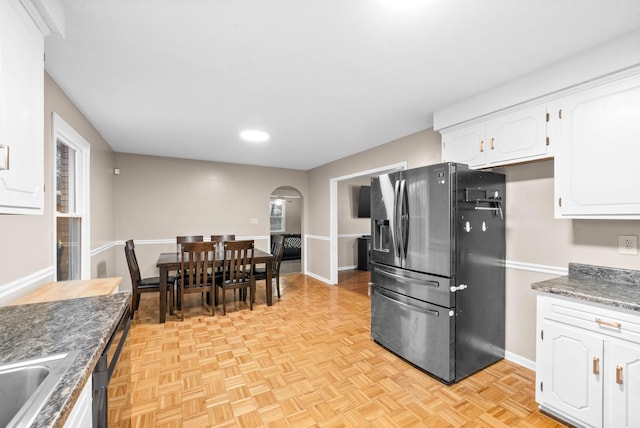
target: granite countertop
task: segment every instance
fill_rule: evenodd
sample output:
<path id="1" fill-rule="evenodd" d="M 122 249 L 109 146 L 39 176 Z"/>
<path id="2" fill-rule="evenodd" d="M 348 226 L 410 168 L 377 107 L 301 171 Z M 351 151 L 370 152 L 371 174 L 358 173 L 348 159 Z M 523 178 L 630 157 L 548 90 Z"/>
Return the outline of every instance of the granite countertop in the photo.
<path id="1" fill-rule="evenodd" d="M 569 263 L 569 275 L 545 281 L 532 284 L 531 288 L 535 290 L 577 299 L 640 312 L 640 271 L 596 266 L 573 263 Z"/>
<path id="2" fill-rule="evenodd" d="M 77 399 L 84 385 L 88 381 L 99 358 L 106 346 L 107 341 L 130 302 L 130 291 L 115 294 L 58 301 L 0 307 L 0 364 L 19 361 L 77 350 L 77 357 L 58 383 L 31 426 L 46 427 L 61 426 Z"/>

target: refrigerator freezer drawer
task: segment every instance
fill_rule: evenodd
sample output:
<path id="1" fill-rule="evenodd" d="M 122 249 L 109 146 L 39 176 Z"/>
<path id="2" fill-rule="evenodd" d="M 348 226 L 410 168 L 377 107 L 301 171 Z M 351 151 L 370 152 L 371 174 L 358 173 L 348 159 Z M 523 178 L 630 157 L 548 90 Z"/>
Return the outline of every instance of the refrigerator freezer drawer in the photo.
<path id="1" fill-rule="evenodd" d="M 409 271 L 404 269 L 375 263 L 370 263 L 371 275 L 371 282 L 377 286 L 407 296 L 437 305 L 450 308 L 455 306 L 455 293 L 450 290 L 455 281 L 451 278 L 445 278 L 418 272 Z"/>
<path id="2" fill-rule="evenodd" d="M 444 308 L 423 302 L 373 285 L 371 289 L 371 299 L 372 339 L 399 356 L 446 382 L 455 381 L 455 316 L 450 316 L 454 309 Z"/>

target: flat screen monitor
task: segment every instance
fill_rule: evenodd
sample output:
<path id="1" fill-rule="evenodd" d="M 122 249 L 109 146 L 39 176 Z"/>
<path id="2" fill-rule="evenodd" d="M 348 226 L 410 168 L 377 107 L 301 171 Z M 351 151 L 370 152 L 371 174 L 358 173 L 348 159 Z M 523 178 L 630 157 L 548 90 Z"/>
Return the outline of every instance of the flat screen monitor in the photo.
<path id="1" fill-rule="evenodd" d="M 361 186 L 359 193 L 359 199 L 357 217 L 360 218 L 370 218 L 370 186 Z"/>

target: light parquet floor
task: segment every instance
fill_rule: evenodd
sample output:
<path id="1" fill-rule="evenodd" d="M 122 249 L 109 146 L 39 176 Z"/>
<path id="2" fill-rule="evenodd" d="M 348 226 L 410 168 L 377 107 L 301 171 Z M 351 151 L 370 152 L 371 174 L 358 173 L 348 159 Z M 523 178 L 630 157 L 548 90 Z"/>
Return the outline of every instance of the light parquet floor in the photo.
<path id="1" fill-rule="evenodd" d="M 281 279 L 282 297 L 270 307 L 265 305 L 264 283 L 259 284 L 254 310 L 250 311 L 243 302 L 234 302 L 232 291 L 227 293 L 228 307 L 226 317 L 216 310 L 215 317 L 206 314 L 197 295 L 187 300 L 185 321 L 169 316 L 166 324 L 158 324 L 158 295 L 151 293 L 143 294 L 139 310 L 135 316 L 127 343 L 111 384 L 110 426 L 141 427 L 559 427 L 563 425 L 539 412 L 534 399 L 534 372 L 504 360 L 452 386 L 446 386 L 377 345 L 370 337 L 370 303 L 368 295 L 369 272 L 349 271 L 340 273 L 340 286 L 329 286 L 301 274 L 284 275 Z"/>

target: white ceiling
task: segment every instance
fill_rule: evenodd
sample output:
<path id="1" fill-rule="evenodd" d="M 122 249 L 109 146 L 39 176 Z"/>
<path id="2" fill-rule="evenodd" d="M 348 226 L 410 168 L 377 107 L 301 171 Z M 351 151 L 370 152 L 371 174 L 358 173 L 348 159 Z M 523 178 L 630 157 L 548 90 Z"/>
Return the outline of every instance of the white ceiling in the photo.
<path id="1" fill-rule="evenodd" d="M 412 9 L 393 9 L 371 0 L 62 0 L 66 22 L 66 37 L 49 36 L 46 42 L 46 69 L 115 151 L 307 170 L 430 127 L 434 111 L 640 27 L 640 0 L 423 0 Z M 272 135 L 268 143 L 250 144 L 238 139 L 240 129 L 261 128 Z"/>

